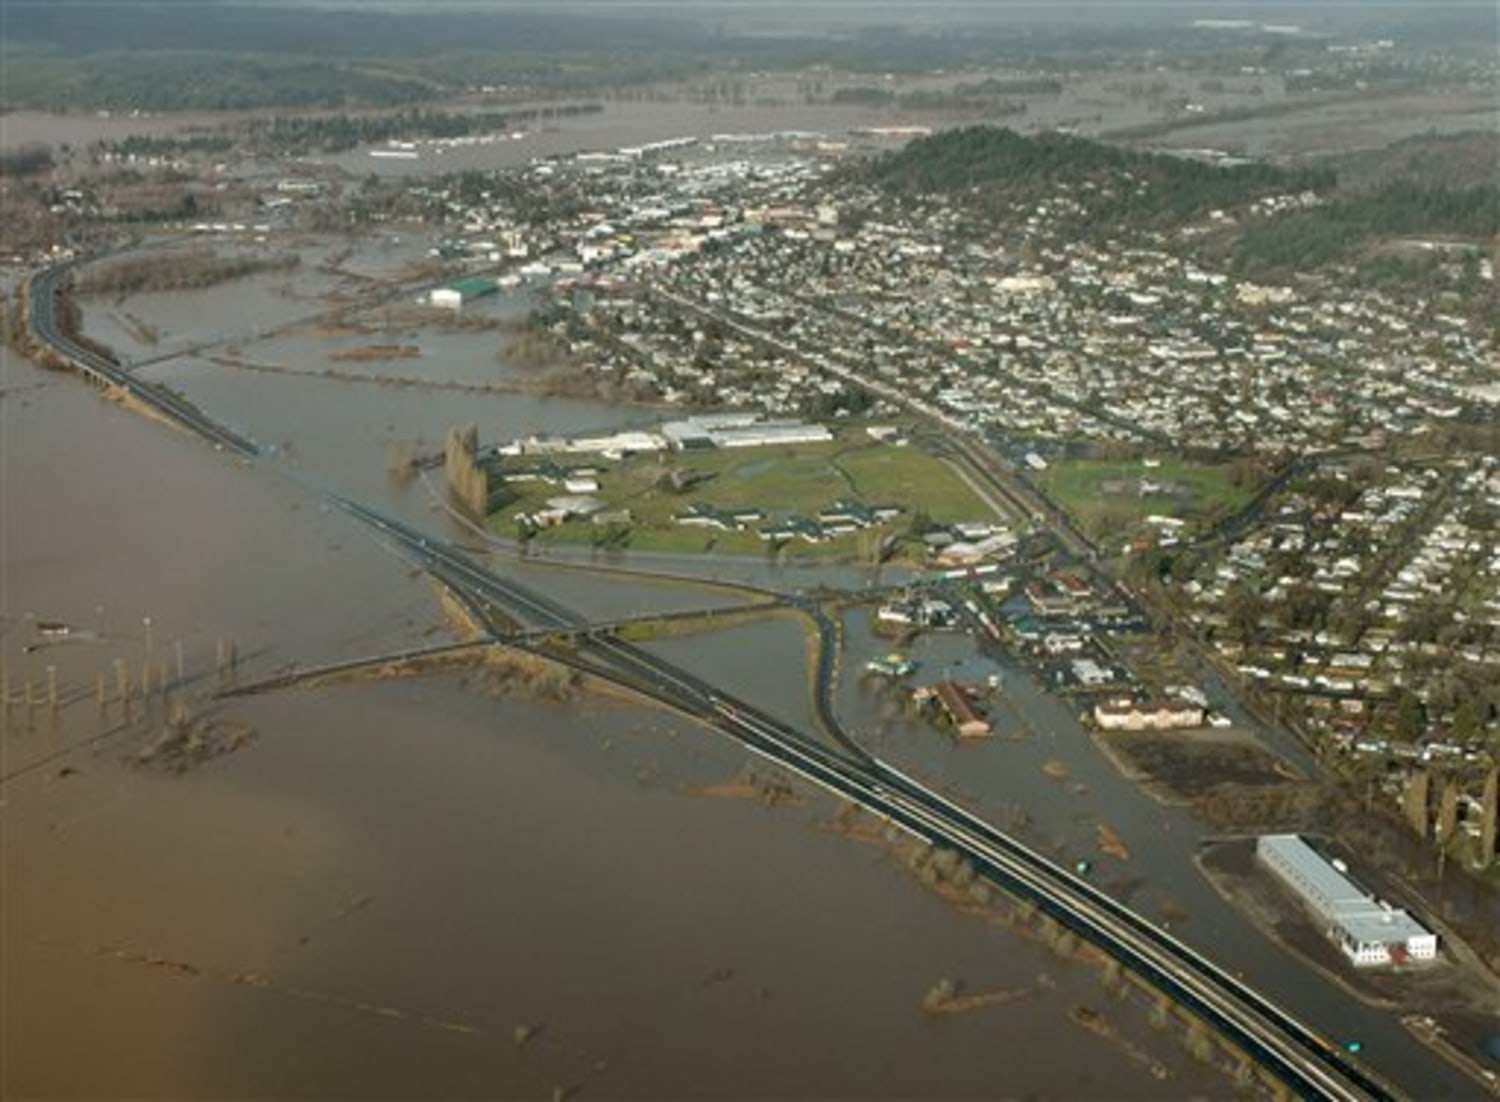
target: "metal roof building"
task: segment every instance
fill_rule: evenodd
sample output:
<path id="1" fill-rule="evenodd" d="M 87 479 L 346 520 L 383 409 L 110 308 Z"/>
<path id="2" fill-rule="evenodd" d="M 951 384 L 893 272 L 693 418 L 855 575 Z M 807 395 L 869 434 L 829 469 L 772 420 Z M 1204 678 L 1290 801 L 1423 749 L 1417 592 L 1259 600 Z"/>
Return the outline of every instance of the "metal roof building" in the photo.
<path id="1" fill-rule="evenodd" d="M 1403 962 L 1406 958 L 1429 961 L 1437 955 L 1437 937 L 1403 911 L 1364 892 L 1298 835 L 1264 835 L 1257 839 L 1257 854 L 1327 925 L 1327 931 L 1354 964 L 1362 966 Z"/>
<path id="2" fill-rule="evenodd" d="M 676 448 L 685 450 L 697 447 L 715 447 L 726 448 L 827 442 L 833 438 L 831 431 L 824 426 L 789 420 L 762 420 L 759 413 L 702 414 L 683 420 L 668 422 L 661 427 L 662 435 Z"/>
<path id="3" fill-rule="evenodd" d="M 496 293 L 498 289 L 497 283 L 493 280 L 478 278 L 470 278 L 457 281 L 445 287 L 433 289 L 429 295 L 429 301 L 432 305 L 450 308 L 456 308 L 473 299 Z"/>

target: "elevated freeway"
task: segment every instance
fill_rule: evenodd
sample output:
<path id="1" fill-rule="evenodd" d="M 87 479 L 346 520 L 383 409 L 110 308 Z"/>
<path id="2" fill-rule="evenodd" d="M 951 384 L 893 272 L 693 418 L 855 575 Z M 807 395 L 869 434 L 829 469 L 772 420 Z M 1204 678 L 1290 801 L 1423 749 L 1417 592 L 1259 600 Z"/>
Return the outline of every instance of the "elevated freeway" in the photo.
<path id="1" fill-rule="evenodd" d="M 702 721 L 766 759 L 878 815 L 932 845 L 948 848 L 967 858 L 982 875 L 1010 893 L 1034 901 L 1039 909 L 1121 962 L 1153 986 L 1203 1018 L 1301 1098 L 1379 1101 L 1399 1097 L 1396 1092 L 1277 1004 L 1260 995 L 1208 959 L 1089 883 L 846 739 L 837 751 L 678 666 L 608 633 L 588 633 L 585 619 L 552 598 L 490 571 L 449 546 L 355 501 L 339 498 L 339 504 L 441 580 L 502 638 L 510 619 L 572 635 L 578 649 L 574 664 Z"/>
<path id="2" fill-rule="evenodd" d="M 78 341 L 63 330 L 58 317 L 58 298 L 73 268 L 73 264 L 62 264 L 39 271 L 30 278 L 28 288 L 28 323 L 35 337 L 65 361 L 72 369 L 99 386 L 115 388 L 123 395 L 140 403 L 153 413 L 197 435 L 218 448 L 244 458 L 255 458 L 260 452 L 254 442 L 214 420 L 183 398 L 168 389 L 134 377 L 113 359 Z"/>
<path id="3" fill-rule="evenodd" d="M 590 631 L 588 620 L 554 599 L 487 569 L 450 545 L 344 495 L 325 491 L 322 498 L 379 534 L 392 548 L 439 580 L 494 641 L 514 636 L 517 629 L 574 635 L 577 654 L 567 660 L 707 724 L 758 755 L 875 814 L 932 845 L 948 848 L 969 860 L 980 874 L 1009 892 L 1026 899 L 1198 1015 L 1300 1097 L 1348 1102 L 1396 1098 L 1395 1091 L 1278 1005 L 1254 991 L 1197 952 L 1072 873 L 843 737 L 833 749 L 684 669 L 610 634 Z M 36 333 L 82 374 L 136 397 L 154 411 L 224 449 L 249 458 L 259 453 L 254 443 L 233 433 L 168 391 L 133 380 L 108 358 L 66 336 L 57 325 L 55 295 L 66 268 L 53 268 L 32 278 L 31 322 Z M 825 723 L 838 732 L 827 691 L 837 641 L 826 619 L 820 624 L 818 707 Z"/>

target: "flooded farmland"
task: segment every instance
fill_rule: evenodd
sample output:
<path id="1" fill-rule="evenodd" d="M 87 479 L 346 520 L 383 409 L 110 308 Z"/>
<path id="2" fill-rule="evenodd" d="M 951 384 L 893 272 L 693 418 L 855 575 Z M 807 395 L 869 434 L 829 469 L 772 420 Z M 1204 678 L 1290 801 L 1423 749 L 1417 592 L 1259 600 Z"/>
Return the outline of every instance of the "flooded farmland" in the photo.
<path id="1" fill-rule="evenodd" d="M 211 702 L 222 640 L 234 647 L 242 681 L 284 668 L 405 648 L 446 637 L 428 582 L 270 465 L 245 468 L 180 434 L 113 408 L 80 382 L 4 362 L 6 549 L 4 665 L 14 690 L 58 679 L 61 707 L 11 708 L 4 737 L 6 1075 L 22 1094 L 269 1095 L 276 1094 L 546 1096 L 558 1088 L 601 1097 L 958 1096 L 1051 1092 L 1103 1096 L 1201 1093 L 1222 1081 L 1189 1063 L 1175 1037 L 1151 1031 L 1143 1011 L 1106 1004 L 1096 971 L 949 906 L 917 882 L 886 849 L 834 834 L 832 802 L 810 792 L 781 807 L 705 795 L 757 766 L 713 734 L 627 702 L 583 697 L 550 705 L 468 674 Z M 231 752 L 170 771 L 142 758 L 166 717 L 162 701 L 127 725 L 95 692 L 123 666 L 137 687 L 142 665 L 184 705 L 255 733 Z M 182 384 L 203 406 L 276 439 L 317 436 L 303 404 L 245 386 L 216 393 Z M 307 467 L 422 517 L 426 509 L 336 460 L 358 417 L 331 423 L 301 457 Z M 955 1016 L 924 1013 L 923 996 L 942 978 L 1013 1000 Z M 1118 1035 L 1078 1027 L 1071 1017 L 1083 1004 L 1103 1009 Z M 37 645 L 39 622 L 69 624 L 68 639 Z M 408 429 L 417 399 L 379 411 Z M 789 652 L 779 681 L 801 681 L 802 656 Z"/>
<path id="2" fill-rule="evenodd" d="M 792 785 L 713 733 L 627 700 L 583 692 L 550 703 L 490 670 L 214 701 L 214 685 L 443 642 L 451 636 L 430 581 L 317 495 L 335 488 L 450 538 L 472 539 L 451 523 L 435 484 L 389 477 L 392 445 L 437 448 L 450 425 L 476 421 L 485 439 L 645 424 L 654 410 L 505 390 L 474 394 L 455 385 L 526 381 L 493 332 L 416 316 L 391 331 L 418 354 L 351 380 L 325 374 L 341 350 L 388 338 L 314 323 L 345 285 L 318 245 L 299 268 L 192 293 L 90 299 L 84 328 L 269 451 L 249 466 L 108 404 L 77 380 L 4 361 L 5 599 L 1 646 L 11 701 L 3 737 L 7 965 L 6 1060 L 24 1094 L 409 1094 L 663 1096 L 1156 1096 L 1214 1093 L 1227 1081 L 1194 1063 L 1138 1002 L 1116 1006 L 1091 968 L 981 914 L 963 913 L 918 882 L 875 824 L 849 824 L 832 800 Z M 1192 868 L 1198 831 L 1186 812 L 1154 804 L 1095 751 L 1066 702 L 957 634 L 925 637 L 913 652 L 929 672 L 1000 684 L 999 739 L 974 745 L 949 741 L 857 674 L 882 645 L 859 610 L 846 618 L 839 711 L 871 748 L 968 802 L 1062 861 L 1094 860 L 1098 882 L 1293 1007 L 1331 1037 L 1354 1032 L 1449 1091 L 1456 1078 L 1382 1013 L 1362 1008 L 1267 941 Z M 784 588 L 873 580 L 854 567 L 784 568 L 773 562 L 552 553 L 530 560 L 504 549 L 495 564 L 596 618 L 739 601 L 704 586 L 645 583 L 591 567 L 633 565 Z M 657 640 L 657 651 L 796 724 L 809 724 L 806 626 L 784 616 L 714 634 Z M 389 275 L 420 250 L 373 238 L 340 261 Z M 965 1014 L 932 1014 L 922 1003 L 946 979 L 980 1001 Z M 129 712 L 115 698 L 145 684 L 156 694 Z M 287 370 L 264 373 L 224 361 L 227 354 Z M 1129 856 L 1102 852 L 1105 825 Z M 525 308 L 521 298 L 486 305 L 498 315 Z"/>

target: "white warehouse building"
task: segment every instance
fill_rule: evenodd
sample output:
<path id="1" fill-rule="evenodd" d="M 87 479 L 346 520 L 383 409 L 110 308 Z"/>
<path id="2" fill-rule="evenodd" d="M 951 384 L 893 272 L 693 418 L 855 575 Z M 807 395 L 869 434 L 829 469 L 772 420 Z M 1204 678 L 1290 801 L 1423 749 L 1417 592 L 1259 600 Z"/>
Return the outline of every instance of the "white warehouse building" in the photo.
<path id="1" fill-rule="evenodd" d="M 1256 853 L 1327 925 L 1328 934 L 1357 967 L 1401 963 L 1407 960 L 1432 960 L 1437 956 L 1438 938 L 1403 911 L 1362 891 L 1345 876 L 1341 868 L 1329 862 L 1296 834 L 1259 836 Z"/>

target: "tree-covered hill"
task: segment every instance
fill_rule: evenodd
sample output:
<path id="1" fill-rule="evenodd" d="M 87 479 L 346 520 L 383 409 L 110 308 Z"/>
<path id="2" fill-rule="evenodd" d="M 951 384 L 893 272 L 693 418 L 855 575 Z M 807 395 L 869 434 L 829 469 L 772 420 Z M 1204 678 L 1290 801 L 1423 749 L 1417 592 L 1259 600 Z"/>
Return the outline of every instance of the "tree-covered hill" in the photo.
<path id="1" fill-rule="evenodd" d="M 1054 132 L 1029 137 L 1004 128 L 977 126 L 946 131 L 915 140 L 900 151 L 875 160 L 867 170 L 872 181 L 888 190 L 911 193 L 952 193 L 970 191 L 982 197 L 1044 198 L 1066 189 L 1074 199 L 1085 203 L 1083 222 L 1106 219 L 1115 224 L 1187 218 L 1216 208 L 1232 208 L 1268 194 L 1330 190 L 1336 181 L 1333 172 L 1322 168 L 1286 169 L 1264 163 L 1218 166 L 1183 157 L 1141 152 Z"/>
<path id="2" fill-rule="evenodd" d="M 1233 243 L 1232 257 L 1237 269 L 1258 275 L 1311 270 L 1330 263 L 1359 258 L 1368 254 L 1374 242 L 1403 237 L 1440 237 L 1481 243 L 1500 234 L 1500 189 L 1493 185 L 1458 188 L 1392 182 L 1370 192 L 1339 198 L 1325 205 L 1247 226 Z"/>
<path id="3" fill-rule="evenodd" d="M 1194 249 L 1249 276 L 1276 278 L 1338 264 L 1389 281 L 1409 277 L 1412 264 L 1381 252 L 1392 239 L 1429 236 L 1468 241 L 1481 248 L 1500 235 L 1500 186 L 1452 186 L 1410 173 L 1403 177 L 1366 177 L 1361 187 L 1343 187 L 1330 163 L 1293 168 L 1260 163 L 1220 166 L 1189 158 L 1133 150 L 1056 132 L 1029 136 L 987 125 L 940 132 L 869 162 L 862 171 L 867 182 L 896 194 L 957 196 L 983 214 L 1001 219 L 1027 204 L 1066 198 L 1071 204 L 1069 219 L 1078 233 L 1171 229 L 1220 209 L 1232 216 L 1215 222 L 1212 234 L 1194 236 Z M 1316 194 L 1317 202 L 1249 213 L 1253 200 L 1272 195 L 1298 195 Z"/>

